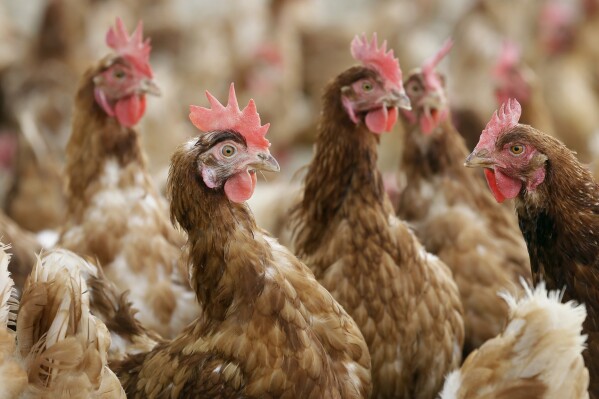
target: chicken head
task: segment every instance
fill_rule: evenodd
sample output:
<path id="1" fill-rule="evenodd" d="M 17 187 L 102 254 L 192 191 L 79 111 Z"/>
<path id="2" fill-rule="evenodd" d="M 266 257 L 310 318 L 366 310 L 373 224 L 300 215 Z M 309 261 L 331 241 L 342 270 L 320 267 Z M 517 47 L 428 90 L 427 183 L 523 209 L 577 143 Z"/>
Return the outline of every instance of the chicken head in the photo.
<path id="1" fill-rule="evenodd" d="M 531 90 L 530 81 L 532 80 L 531 71 L 521 64 L 521 55 L 520 50 L 514 42 L 507 40 L 502 45 L 501 53 L 493 70 L 493 76 L 495 80 L 495 93 L 498 103 L 502 104 L 506 102 L 511 98 L 515 98 L 519 101 L 524 103 L 531 97 Z"/>
<path id="2" fill-rule="evenodd" d="M 341 87 L 341 100 L 344 108 L 352 122 L 359 123 L 362 118 L 370 131 L 379 134 L 390 131 L 397 121 L 398 107 L 410 109 L 410 102 L 403 87 L 401 72 L 398 61 L 393 55 L 393 50 L 386 51 L 386 40 L 379 49 L 377 42 L 377 37 L 375 33 L 369 43 L 364 34 L 360 37 L 356 36 L 352 42 L 351 47 L 352 56 L 363 64 L 364 71 L 351 81 Z"/>
<path id="3" fill-rule="evenodd" d="M 501 203 L 506 199 L 516 198 L 524 188 L 528 192 L 532 192 L 544 181 L 546 173 L 545 164 L 548 157 L 538 150 L 536 145 L 518 123 L 521 113 L 521 107 L 517 100 L 511 99 L 497 110 L 481 134 L 479 143 L 465 161 L 465 167 L 482 167 L 489 186 L 496 200 Z"/>
<path id="4" fill-rule="evenodd" d="M 93 78 L 95 87 L 94 94 L 96 101 L 108 115 L 116 117 L 120 124 L 126 127 L 131 127 L 139 122 L 145 111 L 145 94 L 160 95 L 160 90 L 152 79 L 153 75 L 149 62 L 150 47 L 149 40 L 142 41 L 142 25 L 141 20 L 131 36 L 128 35 L 122 21 L 119 17 L 116 22 L 116 29 L 112 28 L 108 31 L 106 39 L 108 46 L 115 50 L 116 54 L 108 56 L 103 63 L 104 69 Z"/>
<path id="5" fill-rule="evenodd" d="M 412 110 L 402 110 L 407 118 L 414 124 L 417 120 L 421 130 L 425 135 L 429 135 L 442 121 L 446 120 L 449 114 L 449 108 L 445 92 L 445 83 L 444 76 L 438 73 L 435 68 L 449 52 L 454 44 L 451 40 L 447 40 L 435 55 L 426 61 L 422 66 L 411 73 L 405 83 L 406 91 L 412 105 Z"/>
<path id="6" fill-rule="evenodd" d="M 223 189 L 229 200 L 238 203 L 246 202 L 252 195 L 256 185 L 256 170 L 279 172 L 279 166 L 276 160 L 269 152 L 270 143 L 264 137 L 270 124 L 262 125 L 253 100 L 242 110 L 239 109 L 233 84 L 230 85 L 228 105 L 225 107 L 207 91 L 206 94 L 211 105 L 211 109 L 191 105 L 190 119 L 195 126 L 206 133 L 191 141 L 188 147 L 191 153 L 196 153 L 198 169 L 204 184 L 211 189 Z"/>

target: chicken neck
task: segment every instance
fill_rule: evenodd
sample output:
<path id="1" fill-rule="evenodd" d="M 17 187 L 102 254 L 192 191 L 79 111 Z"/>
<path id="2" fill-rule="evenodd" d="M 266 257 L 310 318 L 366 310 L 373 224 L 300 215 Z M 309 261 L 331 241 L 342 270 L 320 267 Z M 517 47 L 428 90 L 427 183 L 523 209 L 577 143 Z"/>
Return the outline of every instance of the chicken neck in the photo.
<path id="1" fill-rule="evenodd" d="M 175 156 L 169 183 L 171 202 L 171 218 L 177 220 L 181 226 L 188 234 L 188 250 L 191 283 L 208 324 L 224 320 L 233 305 L 242 315 L 245 310 L 250 312 L 255 300 L 264 287 L 265 262 L 273 256 L 264 243 L 258 241 L 254 238 L 255 232 L 259 230 L 251 213 L 245 204 L 237 204 L 228 200 L 222 188 L 212 189 L 206 187 L 199 172 L 189 173 L 184 171 L 197 170 L 195 157 Z"/>
<path id="2" fill-rule="evenodd" d="M 466 178 L 471 175 L 470 171 L 463 167 L 463 161 L 469 154 L 464 141 L 455 129 L 449 119 L 443 121 L 428 135 L 423 134 L 417 123 L 413 124 L 408 122 L 405 117 L 401 118 L 406 133 L 400 170 L 408 175 L 408 181 L 423 179 L 427 180 L 438 174 L 449 173 L 460 178 Z"/>
<path id="3" fill-rule="evenodd" d="M 356 125 L 352 122 L 343 108 L 341 100 L 341 91 L 334 81 L 328 87 L 323 98 L 324 102 L 317 140 L 315 155 L 309 168 L 305 182 L 304 198 L 295 214 L 301 222 L 303 231 L 298 236 L 298 250 L 303 254 L 310 254 L 320 246 L 322 237 L 331 227 L 332 223 L 357 211 L 355 207 L 367 203 L 384 211 L 385 207 L 385 195 L 382 177 L 377 167 L 379 137 L 368 130 L 363 122 Z"/>
<path id="4" fill-rule="evenodd" d="M 71 213 L 79 211 L 86 198 L 92 194 L 88 189 L 93 190 L 94 186 L 93 182 L 98 179 L 107 159 L 115 159 L 121 168 L 131 163 L 137 163 L 140 169 L 145 170 L 145 158 L 142 152 L 138 134 L 136 130 L 121 126 L 116 118 L 108 116 L 95 101 L 93 77 L 98 73 L 99 68 L 92 68 L 84 75 L 76 96 L 71 136 L 67 146 L 66 172 L 68 179 L 67 193 L 69 210 Z"/>

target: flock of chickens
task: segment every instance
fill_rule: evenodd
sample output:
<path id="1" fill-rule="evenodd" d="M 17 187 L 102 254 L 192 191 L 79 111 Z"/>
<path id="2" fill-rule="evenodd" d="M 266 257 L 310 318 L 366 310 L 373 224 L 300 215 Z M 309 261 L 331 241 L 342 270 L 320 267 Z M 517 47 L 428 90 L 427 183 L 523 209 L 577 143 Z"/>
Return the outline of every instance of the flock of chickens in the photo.
<path id="1" fill-rule="evenodd" d="M 140 22 L 131 34 L 119 18 L 104 37 L 111 52 L 88 69 L 78 83 L 66 152 L 65 183 L 66 213 L 56 242 L 44 245 L 3 212 L 0 221 L 0 398 L 413 398 L 418 399 L 599 398 L 599 188 L 587 166 L 536 119 L 530 93 L 522 90 L 516 45 L 505 42 L 495 73 L 506 84 L 496 92 L 500 107 L 477 133 L 457 132 L 468 117 L 450 107 L 444 75 L 436 69 L 453 48 L 451 39 L 417 68 L 403 75 L 398 59 L 376 35 L 356 35 L 349 48 L 356 65 L 340 71 L 324 88 L 313 156 L 300 188 L 288 186 L 282 196 L 261 201 L 280 226 L 274 232 L 282 241 L 259 226 L 248 203 L 256 190 L 258 174 L 281 170 L 266 138 L 270 125 L 262 123 L 254 100 L 241 108 L 232 82 L 226 102 L 205 91 L 209 107 L 191 105 L 189 117 L 198 134 L 180 145 L 171 157 L 165 197 L 152 179 L 136 126 L 146 113 L 146 95 L 160 95 L 150 63 L 151 47 Z M 399 166 L 392 176 L 382 174 L 377 163 L 381 137 L 400 123 L 404 134 Z"/>

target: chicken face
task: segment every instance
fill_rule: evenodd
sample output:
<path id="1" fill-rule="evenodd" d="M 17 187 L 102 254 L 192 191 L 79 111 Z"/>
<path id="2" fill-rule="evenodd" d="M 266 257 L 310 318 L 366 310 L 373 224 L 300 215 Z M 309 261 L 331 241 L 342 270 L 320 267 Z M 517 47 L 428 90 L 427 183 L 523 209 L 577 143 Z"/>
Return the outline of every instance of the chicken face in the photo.
<path id="1" fill-rule="evenodd" d="M 524 71 L 516 66 L 511 66 L 496 72 L 495 76 L 496 80 L 496 84 L 495 93 L 498 103 L 504 103 L 510 98 L 516 98 L 522 102 L 526 102 L 530 98 L 531 90 L 529 83 L 525 76 Z"/>
<path id="2" fill-rule="evenodd" d="M 390 131 L 397 120 L 397 107 L 410 109 L 410 103 L 404 91 L 393 88 L 387 88 L 383 79 L 380 78 L 376 72 L 366 69 L 363 75 L 341 88 L 341 98 L 343 106 L 348 115 L 353 122 L 357 123 L 363 118 L 365 124 L 371 132 L 379 134 Z"/>
<path id="3" fill-rule="evenodd" d="M 448 106 L 444 90 L 444 77 L 438 73 L 434 72 L 435 85 L 427 85 L 423 76 L 419 71 L 410 76 L 405 84 L 406 92 L 412 105 L 412 110 L 403 110 L 404 113 L 412 123 L 418 122 L 421 130 L 425 135 L 429 135 L 443 121 L 447 119 L 449 113 Z"/>
<path id="4" fill-rule="evenodd" d="M 136 68 L 124 58 L 120 57 L 110 63 L 104 70 L 94 77 L 95 88 L 94 93 L 96 101 L 109 116 L 115 116 L 121 125 L 128 127 L 135 125 L 141 118 L 145 111 L 145 93 L 159 95 L 160 91 L 158 87 L 151 78 L 151 77 Z"/>
<path id="5" fill-rule="evenodd" d="M 532 78 L 531 71 L 525 68 L 521 63 L 521 56 L 520 51 L 516 44 L 510 41 L 505 41 L 502 46 L 502 49 L 496 64 L 493 70 L 493 74 L 495 81 L 495 94 L 499 105 L 507 102 L 509 98 L 515 98 L 522 102 L 526 102 L 530 98 L 531 92 L 530 82 Z"/>
<path id="6" fill-rule="evenodd" d="M 466 158 L 465 167 L 480 167 L 484 169 L 487 182 L 496 200 L 501 203 L 507 198 L 516 198 L 524 188 L 527 192 L 532 192 L 544 181 L 546 173 L 545 165 L 548 157 L 537 149 L 538 145 L 531 139 L 525 128 L 532 129 L 518 124 L 521 108 L 518 102 L 514 100 L 510 100 L 495 114 L 481 135 L 480 140 L 473 152 Z"/>
<path id="7" fill-rule="evenodd" d="M 218 131 L 208 133 L 199 138 L 193 146 L 206 149 L 197 156 L 197 165 L 203 181 L 209 189 L 222 188 L 230 201 L 238 203 L 246 202 L 252 195 L 256 185 L 256 170 L 278 172 L 280 168 L 276 160 L 267 149 L 249 145 L 241 134 L 233 131 Z"/>

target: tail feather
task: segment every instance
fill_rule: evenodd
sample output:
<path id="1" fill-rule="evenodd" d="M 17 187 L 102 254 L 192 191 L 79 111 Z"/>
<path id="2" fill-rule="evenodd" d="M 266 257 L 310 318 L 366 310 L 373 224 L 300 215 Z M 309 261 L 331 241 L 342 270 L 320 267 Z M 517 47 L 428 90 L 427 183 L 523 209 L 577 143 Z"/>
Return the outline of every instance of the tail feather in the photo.
<path id="1" fill-rule="evenodd" d="M 588 399 L 589 372 L 585 367 L 581 352 L 585 349 L 586 335 L 582 335 L 582 325 L 586 317 L 586 307 L 572 301 L 561 303 L 563 293 L 559 291 L 547 291 L 544 283 L 540 283 L 533 291 L 524 281 L 525 294 L 523 298 L 517 299 L 507 293 L 501 294 L 509 306 L 509 317 L 508 324 L 500 335 L 488 341 L 466 359 L 461 369 L 450 374 L 441 393 L 441 399 L 501 397 L 570 398 Z"/>
<path id="2" fill-rule="evenodd" d="M 18 347 L 29 376 L 28 390 L 32 393 L 51 394 L 57 397 L 96 397 L 106 383 L 102 377 L 111 378 L 107 363 L 107 350 L 110 345 L 110 336 L 104 324 L 90 313 L 89 293 L 85 277 L 96 269 L 88 262 L 67 250 L 56 250 L 48 253 L 38 260 L 25 286 L 17 324 Z M 101 396 L 108 398 L 124 398 L 124 393 L 119 385 L 114 385 L 111 396 Z"/>

